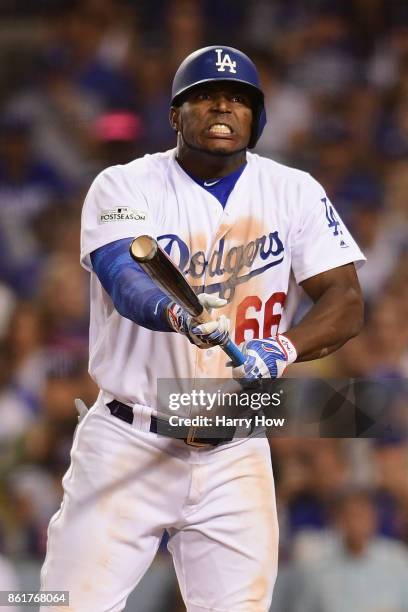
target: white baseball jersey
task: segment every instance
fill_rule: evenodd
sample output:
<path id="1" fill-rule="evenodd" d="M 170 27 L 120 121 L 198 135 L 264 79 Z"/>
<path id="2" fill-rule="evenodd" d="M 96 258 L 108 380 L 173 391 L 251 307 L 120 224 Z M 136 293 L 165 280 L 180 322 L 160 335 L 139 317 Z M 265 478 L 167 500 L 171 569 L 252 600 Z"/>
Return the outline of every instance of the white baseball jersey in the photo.
<path id="1" fill-rule="evenodd" d="M 82 215 L 81 262 L 91 275 L 90 373 L 100 388 L 109 395 L 127 403 L 155 408 L 156 379 L 163 378 L 227 377 L 231 371 L 225 368 L 226 356 L 218 346 L 204 351 L 192 345 L 181 334 L 151 331 L 121 316 L 115 309 L 109 295 L 105 292 L 91 266 L 90 253 L 99 247 L 119 239 L 147 234 L 155 237 L 193 286 L 228 299 L 228 305 L 216 312 L 230 317 L 232 326 L 231 336 L 237 344 L 254 337 L 268 337 L 288 329 L 290 321 L 285 311 L 285 302 L 292 273 L 297 283 L 330 269 L 352 262 L 362 262 L 365 258 L 319 184 L 308 174 L 247 152 L 247 163 L 224 208 L 216 198 L 193 180 L 178 164 L 175 149 L 137 159 L 126 165 L 109 167 L 95 179 L 86 198 Z"/>

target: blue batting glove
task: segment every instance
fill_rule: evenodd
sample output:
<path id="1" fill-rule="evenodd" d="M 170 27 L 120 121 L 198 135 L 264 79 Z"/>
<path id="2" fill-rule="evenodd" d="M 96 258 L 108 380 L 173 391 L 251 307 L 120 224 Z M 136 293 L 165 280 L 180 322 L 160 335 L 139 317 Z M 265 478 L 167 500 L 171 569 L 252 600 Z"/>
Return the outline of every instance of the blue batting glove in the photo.
<path id="1" fill-rule="evenodd" d="M 275 338 L 256 339 L 245 342 L 241 348 L 246 359 L 245 363 L 240 366 L 233 368 L 232 373 L 235 380 L 245 379 L 245 382 L 253 382 L 262 378 L 280 378 L 283 374 L 287 366 L 295 361 L 297 357 L 296 349 L 290 340 L 282 334 L 278 334 Z"/>

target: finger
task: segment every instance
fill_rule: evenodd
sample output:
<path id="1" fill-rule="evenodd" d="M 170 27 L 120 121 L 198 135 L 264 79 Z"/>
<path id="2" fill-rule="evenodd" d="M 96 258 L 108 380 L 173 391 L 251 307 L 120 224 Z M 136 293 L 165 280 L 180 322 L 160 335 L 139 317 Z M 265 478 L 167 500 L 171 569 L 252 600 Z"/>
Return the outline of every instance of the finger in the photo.
<path id="1" fill-rule="evenodd" d="M 233 370 L 233 376 L 235 379 L 239 379 L 244 378 L 248 376 L 246 372 L 245 371 L 245 366 L 243 363 L 243 365 L 236 367 Z"/>
<path id="2" fill-rule="evenodd" d="M 191 329 L 192 333 L 196 334 L 197 335 L 206 335 L 210 334 L 215 331 L 218 327 L 218 322 L 217 320 L 214 320 L 195 326 Z"/>
<path id="3" fill-rule="evenodd" d="M 198 298 L 203 307 L 209 310 L 213 308 L 221 308 L 227 304 L 227 300 L 217 297 L 217 296 L 205 293 L 203 293 L 198 295 Z"/>
<path id="4" fill-rule="evenodd" d="M 193 327 L 191 331 L 195 334 L 206 335 L 210 334 L 217 330 L 221 333 L 227 333 L 230 327 L 230 320 L 223 314 L 219 319 L 210 321 Z"/>

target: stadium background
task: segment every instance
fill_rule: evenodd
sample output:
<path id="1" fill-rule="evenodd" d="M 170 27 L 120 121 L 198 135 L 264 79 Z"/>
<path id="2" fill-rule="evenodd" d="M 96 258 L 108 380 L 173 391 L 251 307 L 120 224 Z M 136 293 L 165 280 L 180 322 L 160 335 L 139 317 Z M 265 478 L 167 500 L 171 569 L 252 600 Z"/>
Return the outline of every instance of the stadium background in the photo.
<path id="1" fill-rule="evenodd" d="M 79 218 L 83 197 L 94 175 L 108 165 L 174 146 L 174 137 L 167 122 L 171 78 L 180 60 L 195 48 L 220 42 L 246 50 L 260 68 L 269 121 L 256 152 L 311 172 L 324 186 L 369 259 L 360 276 L 366 300 L 366 325 L 361 335 L 328 359 L 292 367 L 291 375 L 388 379 L 389 403 L 407 410 L 405 391 L 408 362 L 408 4 L 403 0 L 250 0 L 138 0 L 27 1 L 3 0 L 0 5 L 0 354 L 0 589 L 38 588 L 38 570 L 44 555 L 47 523 L 61 501 L 61 477 L 68 465 L 71 439 L 77 421 L 72 398 L 81 397 L 90 406 L 96 390 L 87 373 L 88 278 L 79 265 Z M 402 433 L 393 431 L 386 439 L 277 439 L 271 443 L 281 529 L 280 573 L 272 612 L 318 612 L 314 600 L 326 588 L 324 611 L 392 612 L 408 611 L 408 442 Z M 182 611 L 170 558 L 163 547 L 138 592 L 129 602 L 127 611 L 165 612 Z M 333 574 L 339 580 L 329 587 Z M 353 557 L 353 546 L 362 553 Z"/>

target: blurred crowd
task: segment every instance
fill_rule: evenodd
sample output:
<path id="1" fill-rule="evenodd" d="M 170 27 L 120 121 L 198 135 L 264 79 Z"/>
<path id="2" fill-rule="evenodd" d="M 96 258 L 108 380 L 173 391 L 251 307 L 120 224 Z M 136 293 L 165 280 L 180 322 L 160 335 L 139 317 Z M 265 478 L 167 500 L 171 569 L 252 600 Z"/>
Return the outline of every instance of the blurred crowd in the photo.
<path id="1" fill-rule="evenodd" d="M 220 42 L 245 50 L 258 66 L 264 88 L 268 123 L 255 152 L 310 172 L 324 187 L 369 260 L 359 272 L 366 303 L 366 323 L 361 335 L 324 360 L 292 366 L 291 376 L 318 376 L 388 380 L 389 406 L 396 404 L 407 416 L 408 320 L 408 4 L 405 0 L 168 0 L 42 0 L 35 3 L 5 0 L 0 8 L 0 221 L 0 589 L 36 585 L 37 578 L 20 569 L 28 563 L 40 564 L 45 553 L 46 527 L 61 501 L 61 479 L 69 464 L 69 452 L 77 418 L 72 399 L 79 396 L 90 406 L 97 392 L 87 373 L 88 277 L 79 265 L 79 221 L 84 194 L 95 175 L 107 165 L 126 162 L 145 153 L 174 147 L 174 136 L 168 121 L 171 79 L 180 61 L 195 48 Z M 381 439 L 274 439 L 271 443 L 281 530 L 281 558 L 274 612 L 408 611 L 408 423 Z M 135 599 L 129 610 L 172 612 L 180 605 L 164 548 L 145 583 L 143 606 Z M 298 317 L 309 305 L 299 291 Z"/>

